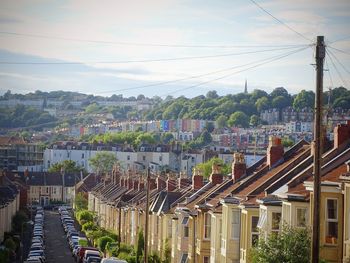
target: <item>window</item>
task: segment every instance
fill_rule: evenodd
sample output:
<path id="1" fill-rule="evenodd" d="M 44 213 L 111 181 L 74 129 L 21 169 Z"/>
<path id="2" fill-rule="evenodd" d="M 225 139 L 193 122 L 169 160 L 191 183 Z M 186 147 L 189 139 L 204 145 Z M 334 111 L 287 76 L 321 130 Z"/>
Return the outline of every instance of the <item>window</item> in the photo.
<path id="1" fill-rule="evenodd" d="M 222 219 L 219 219 L 219 240 L 221 243 L 222 239 Z"/>
<path id="2" fill-rule="evenodd" d="M 181 263 L 187 263 L 188 261 L 188 255 L 189 254 L 186 253 L 182 254 L 182 256 L 180 262 Z"/>
<path id="3" fill-rule="evenodd" d="M 130 155 L 128 155 L 127 158 L 127 160 L 130 160 Z"/>
<path id="4" fill-rule="evenodd" d="M 207 256 L 206 255 L 203 259 L 203 263 L 209 263 L 209 257 Z"/>
<path id="5" fill-rule="evenodd" d="M 256 246 L 258 242 L 259 237 L 259 233 L 258 226 L 259 217 L 255 216 L 252 216 L 251 223 L 251 243 L 252 247 Z"/>
<path id="6" fill-rule="evenodd" d="M 70 154 L 71 153 L 67 152 L 67 158 L 70 158 Z"/>
<path id="7" fill-rule="evenodd" d="M 159 156 L 159 161 L 162 161 L 162 156 Z"/>
<path id="8" fill-rule="evenodd" d="M 80 158 L 84 159 L 85 155 L 84 157 L 84 153 L 82 153 L 82 157 Z"/>
<path id="9" fill-rule="evenodd" d="M 327 199 L 326 202 L 326 243 L 331 244 L 337 244 L 338 232 L 338 204 L 337 199 Z"/>
<path id="10" fill-rule="evenodd" d="M 171 238 L 172 236 L 172 221 L 170 220 L 168 220 L 168 238 Z"/>
<path id="11" fill-rule="evenodd" d="M 188 225 L 184 225 L 183 229 L 184 237 L 184 238 L 188 238 L 189 236 L 189 229 Z"/>
<path id="12" fill-rule="evenodd" d="M 306 227 L 306 217 L 307 209 L 305 208 L 296 208 L 296 213 L 297 219 L 296 221 L 297 227 Z"/>
<path id="13" fill-rule="evenodd" d="M 240 210 L 238 209 L 234 209 L 232 210 L 231 227 L 231 239 L 239 239 L 240 231 Z"/>
<path id="14" fill-rule="evenodd" d="M 272 212 L 272 216 L 271 229 L 273 232 L 278 232 L 280 228 L 281 214 L 280 212 Z"/>
<path id="15" fill-rule="evenodd" d="M 53 187 L 53 194 L 56 194 L 56 187 Z"/>
<path id="16" fill-rule="evenodd" d="M 147 160 L 146 159 L 146 156 L 143 156 L 143 161 Z"/>
<path id="17" fill-rule="evenodd" d="M 46 187 L 46 192 L 48 195 L 49 191 L 49 187 Z"/>
<path id="18" fill-rule="evenodd" d="M 209 213 L 205 213 L 204 228 L 204 237 L 205 239 L 209 239 L 211 234 L 211 215 Z"/>
<path id="19" fill-rule="evenodd" d="M 267 216 L 267 211 L 264 209 L 260 209 L 260 215 L 259 220 L 257 226 L 259 228 L 264 228 L 266 224 Z"/>

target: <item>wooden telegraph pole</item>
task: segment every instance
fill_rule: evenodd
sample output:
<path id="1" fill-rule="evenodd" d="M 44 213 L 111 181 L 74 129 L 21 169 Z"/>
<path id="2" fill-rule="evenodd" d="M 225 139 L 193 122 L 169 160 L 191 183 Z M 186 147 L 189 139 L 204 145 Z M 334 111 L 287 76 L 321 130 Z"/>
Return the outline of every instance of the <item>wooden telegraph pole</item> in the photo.
<path id="1" fill-rule="evenodd" d="M 320 187 L 321 179 L 321 164 L 322 152 L 322 106 L 323 84 L 323 69 L 325 54 L 324 36 L 318 36 L 317 40 L 315 56 L 316 62 L 316 86 L 315 107 L 314 140 L 314 170 L 313 168 L 314 176 L 314 189 L 313 212 L 312 241 L 312 252 L 311 263 L 319 263 L 320 230 L 320 203 L 321 185 Z"/>
<path id="2" fill-rule="evenodd" d="M 145 228 L 144 247 L 144 262 L 147 263 L 148 263 L 148 236 L 149 214 L 149 201 L 150 183 L 150 168 L 148 168 L 147 171 L 147 183 L 146 198 L 146 202 L 145 221 Z"/>

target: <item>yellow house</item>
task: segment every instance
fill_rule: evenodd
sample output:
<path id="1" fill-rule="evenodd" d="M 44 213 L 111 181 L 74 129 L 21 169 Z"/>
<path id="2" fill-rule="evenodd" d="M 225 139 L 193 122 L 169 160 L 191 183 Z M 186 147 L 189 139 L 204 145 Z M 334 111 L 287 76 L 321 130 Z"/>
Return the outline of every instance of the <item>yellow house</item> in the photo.
<path id="1" fill-rule="evenodd" d="M 350 161 L 348 161 L 347 164 L 347 172 L 343 174 L 340 178 L 343 183 L 342 187 L 344 202 L 344 208 L 343 212 L 344 224 L 343 231 L 344 229 L 343 236 L 344 243 L 343 250 L 343 262 L 349 262 L 350 260 Z"/>

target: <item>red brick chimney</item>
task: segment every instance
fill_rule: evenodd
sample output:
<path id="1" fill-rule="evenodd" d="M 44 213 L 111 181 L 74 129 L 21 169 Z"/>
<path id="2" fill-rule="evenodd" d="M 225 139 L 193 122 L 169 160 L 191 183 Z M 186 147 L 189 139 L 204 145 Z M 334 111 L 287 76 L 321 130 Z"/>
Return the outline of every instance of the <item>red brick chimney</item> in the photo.
<path id="1" fill-rule="evenodd" d="M 157 187 L 157 183 L 155 178 L 150 178 L 149 182 L 150 184 L 150 190 L 156 189 Z M 144 187 L 146 187 L 145 185 Z"/>
<path id="2" fill-rule="evenodd" d="M 194 169 L 192 179 L 192 186 L 193 190 L 197 190 L 201 188 L 201 186 L 202 188 L 204 184 L 203 181 L 203 177 L 200 170 L 196 169 Z"/>
<path id="3" fill-rule="evenodd" d="M 182 189 L 188 187 L 191 183 L 191 182 L 187 177 L 186 179 L 186 175 L 182 173 L 180 173 L 180 178 L 178 180 L 178 184 L 180 189 Z"/>
<path id="4" fill-rule="evenodd" d="M 163 177 L 159 176 L 157 178 L 157 188 L 158 190 L 162 190 L 165 189 L 166 185 L 166 183 Z"/>
<path id="5" fill-rule="evenodd" d="M 281 142 L 281 138 L 273 136 L 270 136 L 269 139 L 269 145 L 267 151 L 267 163 L 271 169 L 274 165 L 276 165 L 278 161 L 279 161 L 283 158 L 284 150 L 283 146 Z"/>
<path id="6" fill-rule="evenodd" d="M 209 181 L 213 184 L 219 184 L 223 182 L 223 176 L 221 172 L 221 167 L 219 165 L 215 164 L 213 164 L 212 167 L 212 172 L 210 176 Z"/>
<path id="7" fill-rule="evenodd" d="M 133 182 L 133 188 L 134 190 L 138 190 L 139 186 L 139 179 L 135 179 Z"/>
<path id="8" fill-rule="evenodd" d="M 141 191 L 145 189 L 145 184 L 143 179 L 141 177 L 138 182 L 138 191 Z"/>
<path id="9" fill-rule="evenodd" d="M 169 175 L 167 180 L 166 183 L 166 190 L 169 192 L 174 191 L 177 187 L 177 182 L 175 178 Z"/>
<path id="10" fill-rule="evenodd" d="M 346 124 L 338 124 L 334 129 L 334 148 L 337 148 L 346 141 L 350 139 L 350 120 L 348 120 Z"/>
<path id="11" fill-rule="evenodd" d="M 232 165 L 232 178 L 235 182 L 236 181 L 243 176 L 245 176 L 246 172 L 246 165 L 245 161 L 244 154 L 240 153 L 234 153 L 234 157 Z"/>

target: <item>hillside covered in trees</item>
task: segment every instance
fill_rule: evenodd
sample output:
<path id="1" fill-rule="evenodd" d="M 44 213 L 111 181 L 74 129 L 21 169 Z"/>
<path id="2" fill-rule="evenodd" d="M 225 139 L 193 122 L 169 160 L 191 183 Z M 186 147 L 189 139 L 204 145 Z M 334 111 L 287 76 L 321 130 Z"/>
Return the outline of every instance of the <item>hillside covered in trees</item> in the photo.
<path id="1" fill-rule="evenodd" d="M 290 95 L 284 87 L 277 87 L 269 94 L 262 90 L 255 90 L 250 93 L 241 93 L 233 95 L 220 96 L 214 91 L 207 92 L 206 96 L 201 95 L 191 99 L 183 97 L 180 97 L 172 100 L 164 101 L 160 104 L 156 105 L 151 111 L 145 113 L 144 118 L 148 120 L 159 119 L 198 119 L 215 120 L 221 126 L 227 123 L 230 125 L 235 124 L 245 124 L 252 122 L 253 126 L 258 122 L 260 113 L 265 110 L 274 108 L 281 110 L 287 107 L 291 107 L 297 111 L 306 108 L 314 108 L 315 95 L 313 91 L 307 91 L 303 90 L 299 93 L 295 95 Z M 332 89 L 331 93 L 328 91 L 324 93 L 324 103 L 325 107 L 335 108 L 350 109 L 350 91 L 342 87 Z"/>

